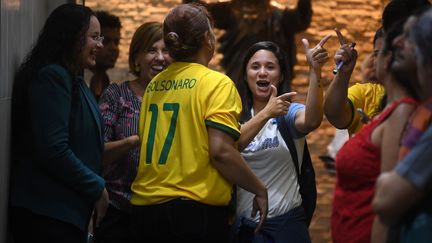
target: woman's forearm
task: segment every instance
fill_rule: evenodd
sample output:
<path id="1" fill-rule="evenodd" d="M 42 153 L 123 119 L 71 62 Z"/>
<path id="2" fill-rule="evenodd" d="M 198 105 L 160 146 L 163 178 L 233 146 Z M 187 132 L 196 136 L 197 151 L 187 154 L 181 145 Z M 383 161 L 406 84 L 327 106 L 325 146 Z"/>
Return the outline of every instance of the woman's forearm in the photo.
<path id="1" fill-rule="evenodd" d="M 321 83 L 321 72 L 317 73 L 314 71 L 309 72 L 309 83 L 308 94 L 306 99 L 305 114 L 305 122 L 304 129 L 305 129 L 304 133 L 308 133 L 315 129 L 319 127 L 322 121 L 323 115 L 323 89 Z"/>
<path id="2" fill-rule="evenodd" d="M 238 149 L 239 151 L 243 151 L 258 133 L 270 118 L 267 114 L 267 113 L 263 111 L 264 112 L 260 112 L 250 119 L 249 121 L 242 125 L 240 130 L 241 134 L 241 135 L 238 141 Z"/>
<path id="3" fill-rule="evenodd" d="M 137 135 L 133 135 L 123 139 L 115 141 L 113 141 L 105 143 L 104 148 L 104 154 L 103 165 L 107 165 L 111 163 L 127 153 L 127 152 L 135 146 L 137 146 L 139 142 L 139 139 Z"/>

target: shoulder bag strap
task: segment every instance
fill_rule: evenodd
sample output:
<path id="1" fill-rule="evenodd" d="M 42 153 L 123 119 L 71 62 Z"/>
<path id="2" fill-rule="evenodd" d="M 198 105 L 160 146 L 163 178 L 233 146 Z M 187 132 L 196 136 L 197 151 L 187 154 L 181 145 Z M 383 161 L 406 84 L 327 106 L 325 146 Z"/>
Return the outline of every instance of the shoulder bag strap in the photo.
<path id="1" fill-rule="evenodd" d="M 278 128 L 289 150 L 296 170 L 297 178 L 299 178 L 300 173 L 297 152 L 296 147 L 292 138 L 292 135 L 286 121 L 285 120 L 284 116 L 280 116 L 276 118 Z"/>

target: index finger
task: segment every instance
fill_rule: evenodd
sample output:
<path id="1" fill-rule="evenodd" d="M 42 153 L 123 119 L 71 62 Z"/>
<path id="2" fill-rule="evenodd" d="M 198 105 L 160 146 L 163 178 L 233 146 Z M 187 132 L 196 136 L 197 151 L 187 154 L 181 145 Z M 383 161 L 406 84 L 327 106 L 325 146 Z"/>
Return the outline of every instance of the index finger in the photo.
<path id="1" fill-rule="evenodd" d="M 329 35 L 326 35 L 323 39 L 322 38 L 318 44 L 318 46 L 323 47 L 326 43 L 331 37 L 330 33 Z"/>
<path id="2" fill-rule="evenodd" d="M 296 92 L 287 92 L 289 93 L 285 93 L 279 96 L 278 98 L 285 100 L 288 100 L 293 97 L 298 93 Z"/>
<path id="3" fill-rule="evenodd" d="M 338 37 L 340 44 L 343 45 L 347 43 L 346 39 L 344 37 L 340 31 L 338 31 L 340 30 L 336 28 L 334 29 Z"/>

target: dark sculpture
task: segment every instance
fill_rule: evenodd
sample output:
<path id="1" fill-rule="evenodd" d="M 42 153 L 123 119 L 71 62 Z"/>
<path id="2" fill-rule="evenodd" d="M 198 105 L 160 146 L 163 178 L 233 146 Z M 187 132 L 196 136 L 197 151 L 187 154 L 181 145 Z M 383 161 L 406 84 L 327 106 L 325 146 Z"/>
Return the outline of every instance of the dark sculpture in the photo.
<path id="1" fill-rule="evenodd" d="M 290 85 L 294 74 L 293 67 L 296 63 L 296 47 L 294 38 L 296 33 L 304 31 L 309 27 L 312 15 L 311 0 L 298 0 L 296 9 L 286 9 L 282 10 L 271 5 L 269 0 L 233 0 L 229 2 L 205 3 L 202 1 L 184 0 L 183 3 L 198 2 L 206 6 L 214 19 L 216 28 L 226 30 L 219 40 L 221 46 L 219 50 L 223 55 L 221 65 L 229 77 L 236 81 L 238 80 L 239 63 L 243 60 L 246 50 L 255 43 L 260 41 L 267 40 L 277 43 L 286 52 L 290 77 L 285 77 Z"/>

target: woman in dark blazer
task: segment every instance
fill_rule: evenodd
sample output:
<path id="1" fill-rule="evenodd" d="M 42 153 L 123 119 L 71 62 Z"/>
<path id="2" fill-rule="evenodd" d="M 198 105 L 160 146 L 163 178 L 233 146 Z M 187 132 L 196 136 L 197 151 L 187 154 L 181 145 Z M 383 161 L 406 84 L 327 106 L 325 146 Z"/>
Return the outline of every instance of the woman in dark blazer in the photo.
<path id="1" fill-rule="evenodd" d="M 94 65 L 97 50 L 101 48 L 103 37 L 100 37 L 100 25 L 90 8 L 73 4 L 64 4 L 55 9 L 48 18 L 35 45 L 15 76 L 12 101 L 12 147 L 10 189 L 10 218 L 12 233 L 15 242 L 87 242 L 87 229 L 93 209 L 96 205 L 98 215 L 102 216 L 107 206 L 108 199 L 104 181 L 100 174 L 103 149 L 102 124 L 97 104 L 81 76 L 83 68 L 88 68 Z"/>

